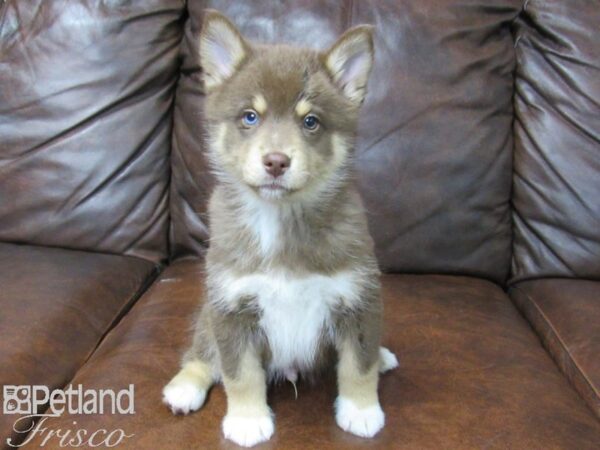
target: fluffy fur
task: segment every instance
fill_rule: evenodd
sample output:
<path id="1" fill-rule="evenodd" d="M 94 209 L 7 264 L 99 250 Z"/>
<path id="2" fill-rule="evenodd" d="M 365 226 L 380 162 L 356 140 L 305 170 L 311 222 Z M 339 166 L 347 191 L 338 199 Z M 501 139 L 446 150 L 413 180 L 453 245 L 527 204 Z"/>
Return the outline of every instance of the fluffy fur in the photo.
<path id="1" fill-rule="evenodd" d="M 248 43 L 225 17 L 211 10 L 206 15 L 200 40 L 209 136 L 209 154 L 218 181 L 209 205 L 211 237 L 207 258 L 207 299 L 196 322 L 193 344 L 184 357 L 181 370 L 163 390 L 164 400 L 175 413 L 187 413 L 200 407 L 212 382 L 222 379 L 228 397 L 228 411 L 223 423 L 223 435 L 241 445 L 250 446 L 270 438 L 274 431 L 273 416 L 266 402 L 266 384 L 270 378 L 285 378 L 295 382 L 298 376 L 309 374 L 330 360 L 332 352 L 337 352 L 339 397 L 336 403 L 336 419 L 340 427 L 359 436 L 371 437 L 384 426 L 384 415 L 377 397 L 378 374 L 398 365 L 393 353 L 380 347 L 382 306 L 379 293 L 379 273 L 362 203 L 352 181 L 352 148 L 359 108 L 364 99 L 373 57 L 372 30 L 366 25 L 347 31 L 327 53 L 283 46 L 262 46 Z M 275 160 L 281 169 L 276 176 L 269 168 Z"/>

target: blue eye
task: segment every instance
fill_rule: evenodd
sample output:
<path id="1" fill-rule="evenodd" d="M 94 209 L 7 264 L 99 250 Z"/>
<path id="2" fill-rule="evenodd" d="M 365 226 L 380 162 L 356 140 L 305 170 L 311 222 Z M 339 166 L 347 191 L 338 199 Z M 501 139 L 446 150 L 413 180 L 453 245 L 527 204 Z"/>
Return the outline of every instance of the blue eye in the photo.
<path id="1" fill-rule="evenodd" d="M 312 131 L 316 130 L 319 125 L 319 121 L 317 117 L 313 115 L 309 114 L 309 115 L 305 116 L 303 123 L 304 127 L 308 130 Z"/>
<path id="2" fill-rule="evenodd" d="M 243 112 L 242 121 L 245 126 L 253 126 L 257 124 L 259 120 L 259 116 L 258 115 L 255 111 L 251 110 L 248 110 Z"/>

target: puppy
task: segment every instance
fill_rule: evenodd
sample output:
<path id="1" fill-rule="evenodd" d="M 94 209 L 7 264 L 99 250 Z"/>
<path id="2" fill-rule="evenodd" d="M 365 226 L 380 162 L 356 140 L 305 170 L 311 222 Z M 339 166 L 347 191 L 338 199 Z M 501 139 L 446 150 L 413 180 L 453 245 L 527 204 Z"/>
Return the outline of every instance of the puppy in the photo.
<path id="1" fill-rule="evenodd" d="M 224 384 L 228 405 L 222 428 L 225 437 L 241 445 L 250 446 L 269 439 L 274 431 L 273 415 L 267 403 L 267 382 L 280 377 L 295 382 L 299 375 L 309 375 L 326 362 L 330 350 L 336 351 L 339 395 L 335 403 L 336 422 L 342 429 L 363 437 L 373 437 L 385 424 L 377 393 L 378 373 L 397 366 L 395 355 L 380 346 L 382 314 L 378 269 L 362 203 L 352 181 L 352 152 L 357 119 L 373 60 L 372 27 L 360 25 L 348 31 L 325 53 L 292 47 L 254 45 L 246 41 L 228 19 L 215 11 L 207 11 L 200 38 L 200 59 L 203 75 L 209 154 L 218 181 L 210 201 L 210 246 L 206 259 L 207 299 L 197 319 L 192 346 L 184 356 L 181 370 L 163 390 L 164 400 L 174 413 L 186 414 L 201 408 L 210 385 L 220 380 Z"/>

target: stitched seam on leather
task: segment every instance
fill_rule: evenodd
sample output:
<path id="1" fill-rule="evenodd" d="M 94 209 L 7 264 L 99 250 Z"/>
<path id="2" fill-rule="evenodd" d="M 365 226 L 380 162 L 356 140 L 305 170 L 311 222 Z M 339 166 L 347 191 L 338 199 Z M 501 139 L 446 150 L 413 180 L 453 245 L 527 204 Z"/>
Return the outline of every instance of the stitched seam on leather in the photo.
<path id="1" fill-rule="evenodd" d="M 355 1 L 351 0 L 349 2 L 348 11 L 346 17 L 346 28 L 348 28 L 352 25 L 353 21 L 354 11 L 354 2 Z"/>
<path id="2" fill-rule="evenodd" d="M 527 9 L 527 5 L 529 2 L 529 0 L 524 0 L 524 1 L 521 7 L 518 11 L 518 13 L 514 16 L 510 22 L 511 25 L 514 25 L 515 21 L 519 19 L 526 11 Z"/>
<path id="3" fill-rule="evenodd" d="M 85 365 L 102 343 L 106 337 L 118 324 L 121 320 L 135 304 L 153 283 L 161 272 L 161 267 L 159 264 L 155 264 L 152 270 L 141 284 L 115 314 L 104 331 L 95 344 L 86 356 L 83 362 L 77 371 L 84 365 Z"/>
<path id="4" fill-rule="evenodd" d="M 2 30 L 5 24 L 5 18 L 7 10 L 8 10 L 9 0 L 0 0 L 0 37 L 1 38 L 2 34 Z M 1 60 L 2 52 L 2 47 L 0 47 L 0 58 Z M 0 39 L 0 45 L 3 41 Z"/>
<path id="5" fill-rule="evenodd" d="M 568 350 L 567 346 L 551 322 L 531 296 L 518 287 L 511 288 L 522 293 L 535 309 L 536 313 L 540 316 L 549 327 L 549 330 L 560 345 L 562 349 L 568 356 L 569 361 L 573 364 L 577 372 L 591 391 L 596 397 L 596 399 L 600 401 L 600 394 L 583 371 L 580 366 Z M 543 345 L 552 356 L 560 369 L 560 362 L 555 360 L 560 359 L 560 355 L 556 355 L 549 346 Z M 587 399 L 581 394 L 566 372 L 561 367 L 561 371 L 565 374 L 570 383 L 583 398 L 586 404 L 588 403 Z M 542 342 L 546 341 L 542 337 Z M 596 412 L 593 406 L 592 409 Z"/>
<path id="6" fill-rule="evenodd" d="M 2 26 L 4 22 L 3 23 L 4 16 L 8 6 L 8 0 L 0 0 L 0 36 L 1 34 Z"/>
<path id="7" fill-rule="evenodd" d="M 521 36 L 515 38 L 516 34 L 515 29 L 515 22 L 521 14 L 519 10 L 519 14 L 515 15 L 509 26 L 509 30 L 514 41 L 513 46 L 513 50 L 514 66 L 512 76 L 512 89 L 511 108 L 512 117 L 510 131 L 512 140 L 511 144 L 511 163 L 510 186 L 508 206 L 510 217 L 510 253 L 509 266 L 503 284 L 506 288 L 514 278 L 513 268 L 515 267 L 515 221 L 514 217 L 515 209 L 512 201 L 515 189 L 515 176 L 514 169 L 515 165 L 516 143 L 516 138 L 515 127 L 516 119 L 517 72 L 519 65 L 519 61 L 516 47 Z"/>

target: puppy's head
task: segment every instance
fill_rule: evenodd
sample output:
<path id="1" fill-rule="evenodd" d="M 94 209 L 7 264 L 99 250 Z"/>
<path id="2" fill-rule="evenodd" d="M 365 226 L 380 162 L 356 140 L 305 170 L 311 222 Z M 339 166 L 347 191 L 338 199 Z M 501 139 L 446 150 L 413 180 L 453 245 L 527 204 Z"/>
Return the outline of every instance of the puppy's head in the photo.
<path id="1" fill-rule="evenodd" d="M 322 53 L 316 51 L 284 46 L 262 46 L 248 43 L 226 17 L 211 10 L 206 14 L 200 41 L 200 56 L 204 86 L 207 96 L 205 108 L 208 126 L 211 161 L 220 180 L 235 184 L 263 198 L 274 201 L 287 201 L 314 198 L 333 192 L 347 176 L 353 136 L 359 108 L 365 97 L 367 81 L 373 61 L 373 46 L 371 26 L 360 26 L 349 30 L 328 50 Z"/>

